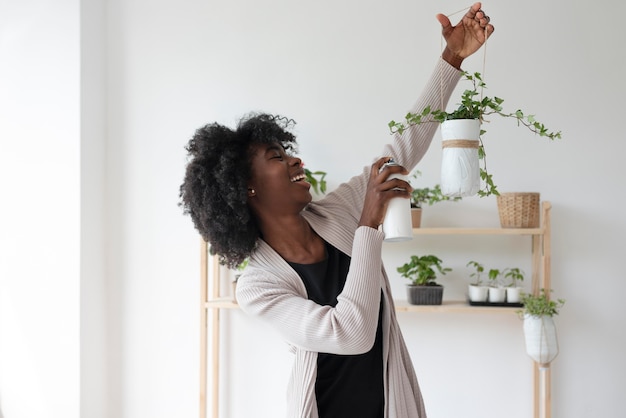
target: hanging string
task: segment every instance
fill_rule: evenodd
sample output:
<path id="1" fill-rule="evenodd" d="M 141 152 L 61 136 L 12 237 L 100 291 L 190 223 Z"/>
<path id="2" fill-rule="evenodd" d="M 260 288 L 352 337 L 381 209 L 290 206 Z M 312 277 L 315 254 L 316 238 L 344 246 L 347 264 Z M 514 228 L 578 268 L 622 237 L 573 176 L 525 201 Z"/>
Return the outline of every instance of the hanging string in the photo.
<path id="1" fill-rule="evenodd" d="M 487 40 L 488 38 L 487 28 L 489 21 L 485 27 L 484 35 L 485 39 L 483 46 L 484 49 L 483 60 L 482 76 L 484 81 L 485 76 L 486 66 Z M 443 80 L 440 76 L 440 91 L 441 109 L 444 110 L 443 95 Z M 468 9 L 464 8 L 460 10 L 445 16 L 449 18 Z M 440 49 L 443 53 L 444 47 L 443 42 L 444 40 L 443 33 L 440 39 Z M 483 87 L 481 82 L 480 97 L 481 102 L 483 98 Z"/>

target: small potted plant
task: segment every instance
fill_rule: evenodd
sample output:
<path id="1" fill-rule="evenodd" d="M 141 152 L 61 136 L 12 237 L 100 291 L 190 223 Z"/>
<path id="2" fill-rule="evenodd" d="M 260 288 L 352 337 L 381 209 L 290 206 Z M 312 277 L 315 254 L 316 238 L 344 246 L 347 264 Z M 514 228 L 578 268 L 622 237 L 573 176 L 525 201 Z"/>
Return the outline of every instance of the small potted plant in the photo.
<path id="1" fill-rule="evenodd" d="M 524 322 L 524 332 L 526 348 L 528 355 L 536 362 L 543 365 L 548 364 L 558 355 L 558 341 L 556 332 L 556 328 L 553 317 L 558 314 L 565 302 L 564 299 L 551 300 L 548 293 L 543 288 L 536 294 L 522 294 L 521 301 L 524 307 L 518 313 Z"/>
<path id="2" fill-rule="evenodd" d="M 451 112 L 441 109 L 433 109 L 429 106 L 419 113 L 408 112 L 403 122 L 389 121 L 388 126 L 392 133 L 402 134 L 408 127 L 426 122 L 441 122 L 443 142 L 442 173 L 441 187 L 444 194 L 452 196 L 470 196 L 476 193 L 480 196 L 499 195 L 496 184 L 487 169 L 486 153 L 482 137 L 486 132 L 482 127 L 486 116 L 497 115 L 514 120 L 536 134 L 553 140 L 561 137 L 561 132 L 551 131 L 535 119 L 534 115 L 527 115 L 521 109 L 511 113 L 504 112 L 501 104 L 505 101 L 497 96 L 491 97 L 483 96 L 482 91 L 487 88 L 480 73 L 463 72 L 463 78 L 472 84 L 472 88 L 467 89 L 463 92 L 458 108 Z M 485 184 L 484 188 L 480 188 L 481 180 Z M 478 160 L 482 160 L 481 168 Z"/>
<path id="3" fill-rule="evenodd" d="M 476 261 L 469 261 L 466 266 L 469 267 L 473 267 L 476 271 L 469 275 L 476 280 L 468 285 L 468 295 L 470 302 L 486 302 L 488 294 L 488 286 L 482 284 L 482 275 L 484 272 L 484 266 Z"/>
<path id="4" fill-rule="evenodd" d="M 521 269 L 517 268 L 507 268 L 504 273 L 504 277 L 510 279 L 510 283 L 506 286 L 506 299 L 507 303 L 520 303 L 520 299 L 522 287 L 520 285 L 524 278 L 524 273 Z"/>
<path id="5" fill-rule="evenodd" d="M 436 184 L 434 187 L 414 188 L 410 199 L 412 220 L 413 228 L 419 228 L 421 224 L 422 207 L 426 204 L 430 206 L 438 202 L 447 201 L 457 201 L 462 199 L 460 196 L 456 197 L 447 196 L 443 194 L 440 185 Z M 412 177 L 416 179 L 421 175 L 421 171 L 416 171 Z"/>
<path id="6" fill-rule="evenodd" d="M 490 281 L 490 285 L 488 291 L 488 301 L 491 303 L 504 303 L 506 296 L 506 289 L 503 285 L 501 278 L 505 272 L 498 269 L 490 269 L 488 273 L 488 277 Z"/>
<path id="7" fill-rule="evenodd" d="M 408 279 L 412 282 L 407 286 L 407 296 L 409 304 L 418 305 L 442 305 L 443 286 L 435 282 L 438 274 L 444 275 L 453 270 L 449 268 L 442 267 L 442 260 L 434 255 L 426 255 L 422 256 L 412 255 L 409 262 L 396 269 L 403 277 Z"/>

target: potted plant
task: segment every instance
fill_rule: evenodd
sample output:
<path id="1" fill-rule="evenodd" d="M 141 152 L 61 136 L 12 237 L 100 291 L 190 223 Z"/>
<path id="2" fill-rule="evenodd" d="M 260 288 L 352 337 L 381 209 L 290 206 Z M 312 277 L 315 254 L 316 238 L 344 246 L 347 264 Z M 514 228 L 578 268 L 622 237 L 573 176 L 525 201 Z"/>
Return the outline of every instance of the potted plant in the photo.
<path id="1" fill-rule="evenodd" d="M 490 283 L 488 291 L 488 302 L 493 303 L 504 303 L 506 296 L 506 290 L 502 282 L 501 278 L 505 272 L 498 269 L 489 269 L 488 276 Z"/>
<path id="2" fill-rule="evenodd" d="M 506 299 L 507 303 L 519 303 L 520 301 L 521 292 L 522 288 L 520 284 L 524 279 L 524 273 L 521 269 L 517 268 L 507 268 L 505 271 L 504 277 L 510 279 L 510 283 L 506 287 Z"/>
<path id="3" fill-rule="evenodd" d="M 469 261 L 466 266 L 469 267 L 473 267 L 476 271 L 469 275 L 476 280 L 468 285 L 468 297 L 471 302 L 486 302 L 488 294 L 488 286 L 483 285 L 481 277 L 484 272 L 484 266 L 476 261 Z"/>
<path id="4" fill-rule="evenodd" d="M 457 201 L 463 198 L 459 196 L 455 197 L 444 195 L 439 184 L 437 184 L 431 188 L 430 187 L 420 188 L 414 188 L 410 198 L 411 212 L 413 228 L 419 228 L 421 224 L 422 207 L 426 204 L 430 206 L 437 202 L 453 200 L 451 201 Z M 416 179 L 421 175 L 420 171 L 416 170 L 412 177 Z"/>
<path id="5" fill-rule="evenodd" d="M 542 365 L 548 365 L 558 354 L 558 341 L 556 332 L 556 328 L 553 317 L 558 314 L 565 302 L 564 299 L 551 300 L 545 289 L 541 289 L 537 294 L 529 294 L 523 293 L 521 299 L 524 309 L 517 311 L 524 322 L 523 326 L 527 353 L 534 361 Z"/>
<path id="6" fill-rule="evenodd" d="M 422 256 L 412 255 L 409 262 L 396 269 L 403 277 L 408 279 L 412 282 L 407 286 L 407 296 L 409 304 L 418 305 L 442 305 L 443 286 L 435 282 L 438 274 L 444 275 L 453 270 L 449 268 L 442 267 L 442 260 L 434 255 L 426 255 Z"/>
<path id="7" fill-rule="evenodd" d="M 481 128 L 486 116 L 495 115 L 514 119 L 518 125 L 523 125 L 535 134 L 554 140 L 561 137 L 561 132 L 551 131 L 531 115 L 520 110 L 510 113 L 504 112 L 501 104 L 505 101 L 497 96 L 491 97 L 483 96 L 482 91 L 487 88 L 480 73 L 463 72 L 464 81 L 470 82 L 472 87 L 464 91 L 457 109 L 450 113 L 443 109 L 433 109 L 429 106 L 419 113 L 408 112 L 404 122 L 389 121 L 388 125 L 391 132 L 401 134 L 410 126 L 426 122 L 437 122 L 442 123 L 443 151 L 441 188 L 445 195 L 456 196 L 470 196 L 476 193 L 480 196 L 499 195 L 496 184 L 487 169 L 486 153 L 482 137 L 487 131 Z M 481 181 L 485 183 L 483 188 L 480 187 Z M 479 160 L 483 160 L 480 168 Z"/>

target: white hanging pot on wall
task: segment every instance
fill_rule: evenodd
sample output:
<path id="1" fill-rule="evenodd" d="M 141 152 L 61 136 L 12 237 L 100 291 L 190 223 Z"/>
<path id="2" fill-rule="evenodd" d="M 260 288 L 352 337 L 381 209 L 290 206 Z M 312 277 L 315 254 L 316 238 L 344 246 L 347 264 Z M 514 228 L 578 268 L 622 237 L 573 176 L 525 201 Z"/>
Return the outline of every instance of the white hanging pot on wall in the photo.
<path id="1" fill-rule="evenodd" d="M 480 172 L 478 155 L 480 128 L 480 119 L 458 119 L 445 121 L 441 124 L 442 144 L 443 150 L 441 172 L 441 188 L 444 195 L 462 197 L 475 195 L 480 189 Z"/>
<path id="2" fill-rule="evenodd" d="M 542 364 L 549 364 L 557 355 L 559 350 L 555 324 L 552 316 L 536 316 L 525 314 L 524 317 L 524 326 L 523 324 L 526 346 L 526 350 L 529 356 L 536 362 Z"/>

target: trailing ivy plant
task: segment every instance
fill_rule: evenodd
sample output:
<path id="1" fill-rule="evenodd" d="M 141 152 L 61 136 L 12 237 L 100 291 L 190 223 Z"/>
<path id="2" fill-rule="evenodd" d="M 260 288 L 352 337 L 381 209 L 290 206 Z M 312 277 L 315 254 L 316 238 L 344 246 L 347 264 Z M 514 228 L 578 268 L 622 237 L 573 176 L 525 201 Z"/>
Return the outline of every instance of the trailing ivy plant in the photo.
<path id="1" fill-rule="evenodd" d="M 479 91 L 487 87 L 479 72 L 462 72 L 463 80 L 472 83 L 472 88 L 464 91 L 457 109 L 449 113 L 442 109 L 433 109 L 429 106 L 423 109 L 421 113 L 408 112 L 403 122 L 389 121 L 388 126 L 391 132 L 401 134 L 411 126 L 427 122 L 437 122 L 441 123 L 447 120 L 462 119 L 480 119 L 481 125 L 487 115 L 497 115 L 507 118 L 512 118 L 516 120 L 518 125 L 523 125 L 534 133 L 552 140 L 561 138 L 561 131 L 551 131 L 542 123 L 536 120 L 534 115 L 526 114 L 521 110 L 510 113 L 504 111 L 502 105 L 504 100 L 496 96 L 492 97 L 482 97 Z M 481 197 L 499 194 L 492 176 L 487 169 L 486 154 L 482 137 L 487 131 L 480 129 L 478 154 L 482 164 L 479 175 L 486 186 L 477 193 Z"/>

